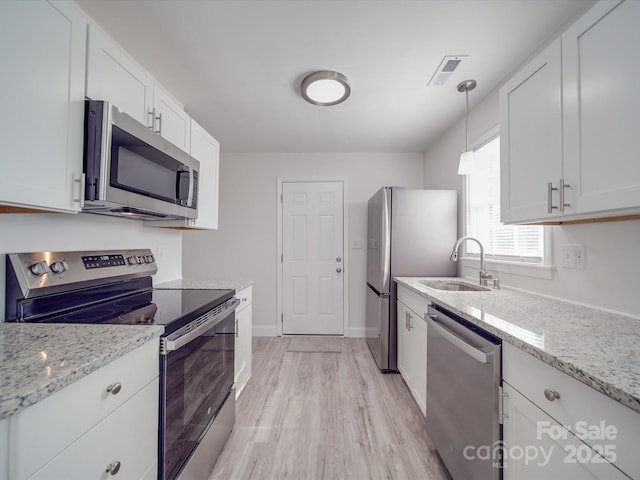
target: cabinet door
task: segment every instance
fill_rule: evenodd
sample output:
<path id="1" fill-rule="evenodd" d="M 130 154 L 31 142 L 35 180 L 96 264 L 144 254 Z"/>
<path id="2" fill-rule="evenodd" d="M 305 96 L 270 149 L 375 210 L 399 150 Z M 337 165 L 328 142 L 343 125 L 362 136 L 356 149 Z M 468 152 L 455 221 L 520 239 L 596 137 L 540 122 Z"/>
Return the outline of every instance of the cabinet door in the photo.
<path id="1" fill-rule="evenodd" d="M 28 480 L 46 480 L 57 479 L 74 480 L 105 479 L 113 475 L 119 474 L 118 478 L 139 479 L 148 474 L 148 470 L 157 460 L 158 402 L 159 384 L 157 378 L 135 395 L 32 476 Z M 113 470 L 110 476 L 107 470 L 110 466 Z M 117 461 L 118 470 L 114 470 Z"/>
<path id="2" fill-rule="evenodd" d="M 613 480 L 629 478 L 602 457 L 513 388 L 506 381 L 503 385 L 505 416 L 503 427 L 505 455 L 503 474 L 504 480 L 538 480 L 542 478 L 570 480 L 585 480 L 590 479 Z M 608 455 L 607 451 L 603 450 L 604 455 Z"/>
<path id="3" fill-rule="evenodd" d="M 237 328 L 237 335 L 235 345 L 235 373 L 236 399 L 238 397 L 246 385 L 251 375 L 252 347 L 252 310 L 251 303 L 236 314 Z"/>
<path id="4" fill-rule="evenodd" d="M 97 27 L 89 24 L 86 87 L 86 93 L 89 98 L 96 100 L 105 100 L 111 102 L 122 112 L 127 114 L 146 126 L 151 126 L 152 82 L 146 71 L 130 58 L 127 53 Z"/>
<path id="5" fill-rule="evenodd" d="M 3 72 L 0 76 L 0 90 L 4 92 L 0 128 L 3 140 L 0 146 L 0 204 L 73 212 L 80 211 L 83 141 L 85 49 L 86 45 L 86 21 L 71 2 L 47 2 L 1 1 L 0 6 L 0 55 Z"/>
<path id="6" fill-rule="evenodd" d="M 184 112 L 184 108 L 157 83 L 153 86 L 153 106 L 155 115 L 154 122 L 154 130 L 164 138 L 183 150 L 189 153 L 190 149 L 190 117 Z"/>
<path id="7" fill-rule="evenodd" d="M 628 0 L 621 2 L 600 2 L 564 33 L 562 38 L 563 61 L 565 130 L 565 161 L 568 181 L 579 195 L 578 209 L 585 213 L 640 206 L 640 161 L 637 156 L 640 151 L 640 94 L 637 83 L 640 73 L 640 57 L 637 52 L 640 41 L 640 30 L 637 23 L 640 18 L 640 2 Z"/>
<path id="8" fill-rule="evenodd" d="M 198 200 L 198 216 L 193 225 L 194 227 L 206 229 L 218 229 L 219 175 L 219 143 L 207 132 L 202 127 L 192 120 L 191 123 L 191 132 L 190 155 L 200 162 Z"/>
<path id="9" fill-rule="evenodd" d="M 500 89 L 501 157 L 501 219 L 503 223 L 515 223 L 555 217 L 559 215 L 559 208 L 555 208 L 549 213 L 548 183 L 552 182 L 555 188 L 563 175 L 562 164 L 562 106 L 561 43 L 559 38 Z M 558 191 L 552 191 L 553 206 L 558 206 Z"/>
<path id="10" fill-rule="evenodd" d="M 402 302 L 398 302 L 397 318 L 398 368 L 422 413 L 426 415 L 426 367 L 427 339 L 426 324 L 419 315 L 408 308 Z"/>

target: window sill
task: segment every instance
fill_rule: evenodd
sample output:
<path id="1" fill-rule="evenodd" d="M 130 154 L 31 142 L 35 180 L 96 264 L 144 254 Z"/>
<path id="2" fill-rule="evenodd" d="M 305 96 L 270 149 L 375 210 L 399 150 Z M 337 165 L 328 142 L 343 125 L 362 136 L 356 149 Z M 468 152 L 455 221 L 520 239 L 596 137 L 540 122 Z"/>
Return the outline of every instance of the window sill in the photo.
<path id="1" fill-rule="evenodd" d="M 499 273 L 503 273 L 543 279 L 552 279 L 556 267 L 548 265 L 531 264 L 494 260 L 485 260 L 487 270 Z M 479 259 L 470 257 L 465 257 L 459 261 L 462 267 L 479 269 L 480 263 Z"/>

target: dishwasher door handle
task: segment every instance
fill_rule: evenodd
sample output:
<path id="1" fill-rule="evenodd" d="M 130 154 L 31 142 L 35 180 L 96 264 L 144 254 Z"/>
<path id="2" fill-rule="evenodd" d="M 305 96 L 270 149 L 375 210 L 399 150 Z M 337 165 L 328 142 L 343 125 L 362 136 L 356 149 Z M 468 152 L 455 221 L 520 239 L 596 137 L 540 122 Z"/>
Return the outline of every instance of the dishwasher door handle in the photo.
<path id="1" fill-rule="evenodd" d="M 438 316 L 434 314 L 425 314 L 425 319 L 429 328 L 431 327 L 448 341 L 459 349 L 479 362 L 484 364 L 486 363 L 490 363 L 493 353 L 480 350 L 468 343 L 441 324 L 437 323 Z"/>

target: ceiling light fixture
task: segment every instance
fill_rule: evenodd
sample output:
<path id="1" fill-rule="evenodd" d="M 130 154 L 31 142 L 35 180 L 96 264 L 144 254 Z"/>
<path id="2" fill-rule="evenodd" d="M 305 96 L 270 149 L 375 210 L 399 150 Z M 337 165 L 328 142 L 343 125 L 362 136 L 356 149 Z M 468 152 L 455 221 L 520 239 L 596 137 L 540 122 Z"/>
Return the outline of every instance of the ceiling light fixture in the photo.
<path id="1" fill-rule="evenodd" d="M 343 102 L 349 97 L 351 90 L 349 82 L 346 76 L 338 72 L 334 71 L 325 70 L 314 72 L 308 75 L 302 80 L 301 89 L 301 93 L 304 99 L 310 103 L 321 106 L 332 106 Z"/>
<path id="2" fill-rule="evenodd" d="M 474 163 L 474 152 L 468 149 L 468 125 L 469 115 L 468 92 L 476 87 L 477 84 L 475 80 L 466 80 L 457 85 L 457 89 L 460 93 L 464 92 L 466 96 L 466 132 L 465 149 L 461 154 L 458 169 L 458 175 L 466 175 L 471 174 L 475 166 Z"/>

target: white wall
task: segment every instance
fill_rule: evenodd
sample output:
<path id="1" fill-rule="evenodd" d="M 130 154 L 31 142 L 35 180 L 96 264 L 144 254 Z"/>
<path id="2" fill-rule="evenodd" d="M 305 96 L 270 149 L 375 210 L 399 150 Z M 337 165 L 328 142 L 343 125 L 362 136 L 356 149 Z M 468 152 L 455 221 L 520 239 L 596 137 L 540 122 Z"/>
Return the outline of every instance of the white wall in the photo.
<path id="1" fill-rule="evenodd" d="M 277 270 L 280 264 L 277 260 L 277 177 L 305 178 L 344 177 L 347 181 L 345 202 L 348 208 L 348 224 L 345 230 L 350 244 L 350 239 L 363 239 L 363 249 L 349 249 L 347 266 L 349 298 L 344 298 L 349 307 L 349 330 L 346 335 L 361 336 L 364 331 L 366 267 L 366 215 L 368 198 L 382 185 L 392 185 L 421 188 L 423 175 L 423 154 L 347 153 L 289 153 L 285 154 L 222 154 L 220 168 L 220 219 L 218 231 L 204 232 L 185 232 L 183 239 L 183 277 L 203 279 L 243 278 L 255 280 L 253 292 L 253 335 L 277 335 Z"/>
<path id="2" fill-rule="evenodd" d="M 637 293 L 637 277 L 640 272 L 640 252 L 638 248 L 640 237 L 640 220 L 547 227 L 551 229 L 553 244 L 553 264 L 557 266 L 550 279 L 541 279 L 503 273 L 497 274 L 502 284 L 618 312 L 640 316 L 640 299 Z M 463 177 L 457 175 L 457 164 L 465 139 L 464 122 L 463 118 L 441 136 L 439 140 L 425 153 L 425 188 L 457 188 L 461 193 Z M 497 89 L 470 111 L 469 129 L 470 143 L 499 123 L 499 99 Z M 559 266 L 561 244 L 585 244 L 586 265 L 584 270 L 569 269 Z M 465 267 L 460 269 L 460 275 L 476 278 L 478 271 Z"/>
<path id="3" fill-rule="evenodd" d="M 24 252 L 84 250 L 139 248 L 151 248 L 156 256 L 159 271 L 154 278 L 156 282 L 170 280 L 180 277 L 182 268 L 182 232 L 177 230 L 143 227 L 143 222 L 88 214 L 50 214 L 0 214 L 0 273 L 5 271 L 5 253 Z M 3 273 L 0 277 L 0 319 L 4 319 L 5 277 Z"/>

